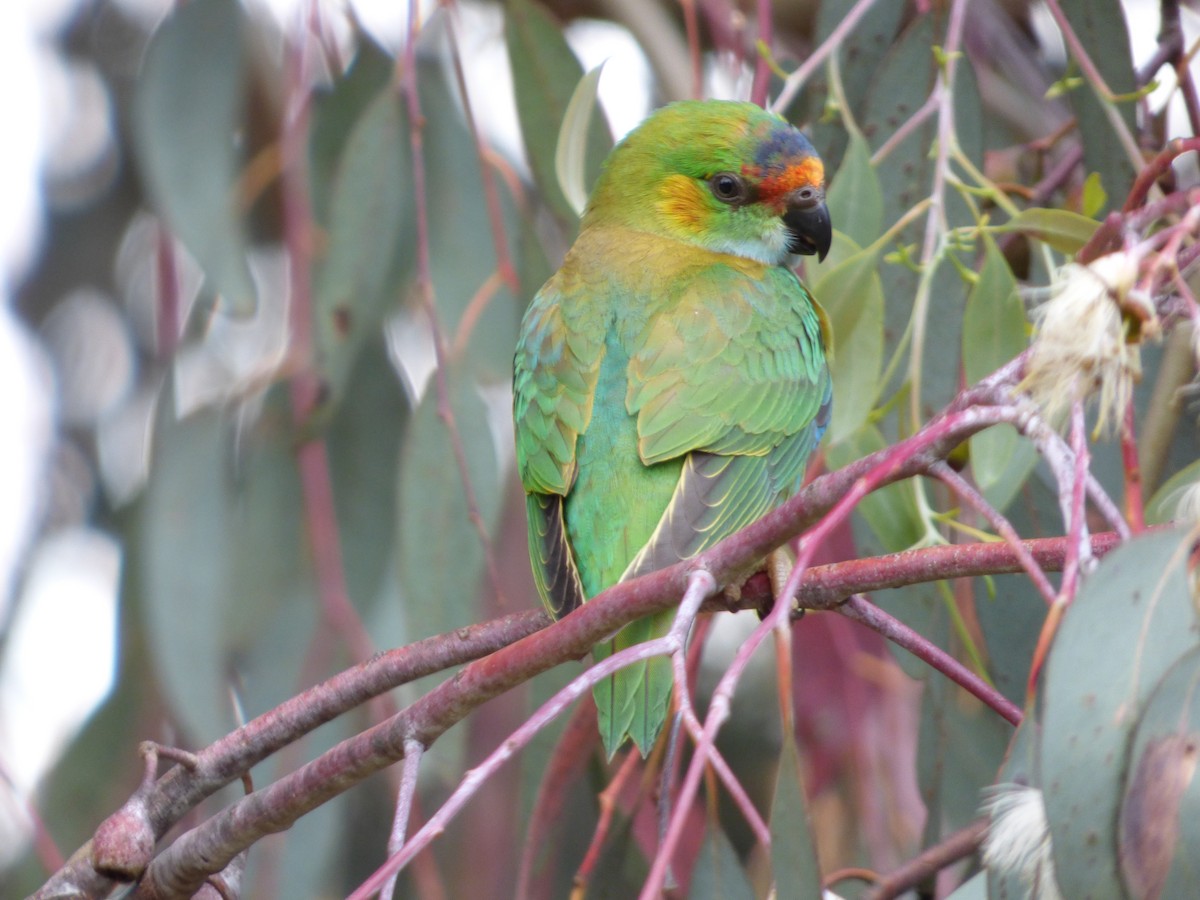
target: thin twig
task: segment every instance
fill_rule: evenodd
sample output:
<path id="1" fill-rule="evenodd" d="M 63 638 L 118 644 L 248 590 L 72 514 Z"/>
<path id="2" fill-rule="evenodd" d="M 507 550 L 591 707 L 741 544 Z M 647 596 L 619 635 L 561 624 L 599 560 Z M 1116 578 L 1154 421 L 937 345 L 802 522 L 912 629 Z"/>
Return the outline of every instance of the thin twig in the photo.
<path id="1" fill-rule="evenodd" d="M 398 872 L 439 834 L 487 779 L 533 739 L 538 732 L 604 678 L 636 662 L 665 654 L 682 652 L 686 634 L 704 599 L 716 590 L 716 583 L 711 574 L 702 568 L 689 574 L 688 585 L 670 631 L 662 638 L 642 643 L 613 654 L 579 675 L 544 704 L 477 767 L 467 772 L 455 791 L 412 839 L 351 894 L 348 900 L 368 900 L 392 874 Z"/>
<path id="2" fill-rule="evenodd" d="M 879 881 L 865 896 L 867 900 L 892 900 L 915 887 L 933 879 L 942 870 L 964 858 L 977 852 L 987 832 L 988 820 L 981 818 L 952 834 L 937 844 L 927 849 Z"/>
<path id="3" fill-rule="evenodd" d="M 858 24 L 874 4 L 876 0 L 858 0 L 822 44 L 813 50 L 804 63 L 789 75 L 779 95 L 771 105 L 771 110 L 781 114 L 789 105 L 811 75 L 835 50 L 841 46 L 845 38 Z"/>
<path id="4" fill-rule="evenodd" d="M 425 749 L 419 741 L 407 740 L 405 744 L 401 783 L 393 819 L 392 830 L 388 840 L 387 849 L 389 855 L 398 852 L 404 845 L 419 776 L 419 765 Z M 398 874 L 394 873 L 385 884 L 380 893 L 383 900 L 393 900 Z"/>
<path id="5" fill-rule="evenodd" d="M 982 496 L 975 488 L 942 460 L 930 467 L 930 473 L 944 482 L 964 501 L 987 519 L 991 525 L 1012 549 L 1036 588 L 1040 591 L 1048 604 L 1052 603 L 1057 593 L 1042 569 L 1023 543 L 1011 523 Z"/>
<path id="6" fill-rule="evenodd" d="M 871 628 L 928 664 L 974 695 L 1012 724 L 1017 726 L 1022 719 L 1021 710 L 989 684 L 940 648 L 860 595 L 855 595 L 838 608 L 838 612 Z"/>

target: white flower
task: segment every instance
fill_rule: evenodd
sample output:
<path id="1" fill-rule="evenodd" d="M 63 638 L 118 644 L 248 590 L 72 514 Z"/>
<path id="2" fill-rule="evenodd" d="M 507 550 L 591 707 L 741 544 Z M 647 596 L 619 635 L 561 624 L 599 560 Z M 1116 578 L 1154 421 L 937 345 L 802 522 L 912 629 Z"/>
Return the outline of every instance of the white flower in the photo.
<path id="1" fill-rule="evenodd" d="M 1029 392 L 1051 420 L 1058 419 L 1074 400 L 1098 395 L 1099 405 L 1097 431 L 1102 431 L 1109 422 L 1121 422 L 1135 381 L 1141 376 L 1139 342 L 1143 337 L 1158 335 L 1158 322 L 1151 299 L 1135 287 L 1138 271 L 1137 259 L 1129 253 L 1120 252 L 1103 256 L 1088 265 L 1070 264 L 1058 271 L 1050 300 L 1033 310 L 1035 333 L 1023 388 Z"/>
<path id="2" fill-rule="evenodd" d="M 1036 788 L 1013 784 L 996 785 L 985 806 L 992 821 L 984 842 L 983 859 L 985 867 L 999 874 L 1018 876 L 1033 900 L 1062 900 L 1055 878 L 1051 842 L 1041 791 Z"/>

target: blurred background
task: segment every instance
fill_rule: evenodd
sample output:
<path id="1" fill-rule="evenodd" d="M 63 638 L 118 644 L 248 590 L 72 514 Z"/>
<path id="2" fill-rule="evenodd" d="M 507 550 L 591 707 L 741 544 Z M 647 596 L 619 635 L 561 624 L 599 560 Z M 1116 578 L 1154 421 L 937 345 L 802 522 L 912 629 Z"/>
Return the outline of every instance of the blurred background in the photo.
<path id="1" fill-rule="evenodd" d="M 149 169 L 160 166 L 144 118 L 157 101 L 138 85 L 149 42 L 175 4 L 167 0 L 5 0 L 0 9 L 0 381 L 0 892 L 37 886 L 39 866 L 76 847 L 136 783 L 136 742 L 146 737 L 198 747 L 356 658 L 355 643 L 313 638 L 331 614 L 316 598 L 291 447 L 287 397 L 275 389 L 298 364 L 289 354 L 289 305 L 294 294 L 276 143 L 298 89 L 314 89 L 311 200 L 328 254 L 353 269 L 354 248 L 336 255 L 338 218 L 374 197 L 344 172 L 357 151 L 349 135 L 403 46 L 409 11 L 403 0 L 243 0 L 235 47 L 196 37 L 197 59 L 229 55 L 241 88 L 226 163 L 235 178 L 243 235 L 220 234 L 220 198 L 207 225 L 207 250 L 168 227 Z M 347 325 L 353 353 L 318 343 L 325 390 L 314 426 L 328 429 L 349 593 L 375 650 L 533 603 L 511 460 L 507 367 L 521 308 L 570 243 L 561 207 L 532 187 L 538 163 L 522 141 L 503 5 L 466 1 L 420 6 L 424 112 L 430 119 L 433 273 L 452 372 L 470 373 L 451 392 L 476 496 L 465 499 L 429 394 L 435 340 L 412 290 L 411 230 L 396 239 L 398 273 L 381 272 L 375 285 L 347 278 L 357 295 L 387 294 Z M 699 10 L 702 94 L 748 98 L 753 80 L 754 3 L 561 0 L 547 4 L 583 71 L 605 62 L 599 93 L 609 133 L 593 135 L 602 150 L 662 102 L 695 92 L 686 14 Z M 988 120 L 988 171 L 1034 182 L 1007 150 L 1052 133 L 1070 117 L 1069 100 L 1046 92 L 1072 71 L 1048 11 L 1036 1 L 980 0 L 972 5 L 966 40 Z M 825 814 L 847 834 L 845 859 L 869 845 L 872 860 L 894 863 L 919 840 L 924 814 L 907 757 L 882 762 L 861 748 L 918 728 L 914 683 L 872 643 L 857 687 L 831 682 L 847 707 L 876 709 L 866 732 L 812 710 L 813 741 L 844 750 L 891 787 L 888 800 L 829 801 Z M 356 859 L 349 871 L 376 861 L 386 835 L 387 803 L 358 796 L 346 807 L 375 825 L 360 847 L 343 836 L 289 855 L 264 882 L 285 897 L 289 878 L 338 894 L 344 875 L 311 876 L 339 852 Z M 774 2 L 777 63 L 792 70 L 851 3 Z M 1159 29 L 1158 2 L 1123 0 L 1135 68 L 1152 58 Z M 828 171 L 837 170 L 846 142 L 832 135 L 823 93 L 802 94 L 788 116 L 817 128 Z M 1190 132 L 1169 66 L 1145 101 L 1162 136 Z M 487 743 L 459 733 L 437 757 L 448 777 Z M 180 109 L 179 135 L 201 134 L 222 109 L 198 95 L 193 121 Z M 232 240 L 245 260 L 214 282 L 210 264 Z M 256 298 L 252 315 L 233 315 L 214 298 L 240 290 Z M 882 2 L 904 11 L 889 33 L 941 4 Z M 831 751 L 813 756 L 815 783 L 838 778 Z M 732 652 L 743 624 L 724 625 L 709 652 Z M 475 726 L 491 738 L 521 716 L 516 708 Z M 738 735 L 779 728 L 747 706 Z M 813 646 L 843 650 L 865 637 L 820 633 Z M 317 305 L 339 291 L 328 271 L 313 278 Z M 1183 4 L 1184 46 L 1200 36 L 1200 16 Z M 294 72 L 287 41 L 303 30 L 310 45 Z M 350 723 L 318 736 L 302 759 L 346 733 Z M 860 831 L 846 810 L 868 808 L 874 824 Z M 815 683 L 827 672 L 815 650 L 806 676 Z M 1082 179 L 1065 182 L 1060 195 L 1077 202 Z M 471 127 L 477 127 L 486 165 L 479 167 Z M 409 218 L 406 195 L 395 198 L 395 216 Z M 493 541 L 480 546 L 471 512 Z M 769 663 L 761 676 L 768 694 L 775 677 Z M 499 248 L 495 216 L 512 244 Z M 748 741 L 747 768 L 760 750 Z"/>

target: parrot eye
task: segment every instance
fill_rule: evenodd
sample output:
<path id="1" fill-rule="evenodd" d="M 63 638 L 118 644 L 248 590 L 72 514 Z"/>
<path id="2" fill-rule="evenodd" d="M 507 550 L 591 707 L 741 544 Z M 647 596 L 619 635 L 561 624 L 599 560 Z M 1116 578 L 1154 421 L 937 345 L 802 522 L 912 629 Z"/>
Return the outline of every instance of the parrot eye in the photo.
<path id="1" fill-rule="evenodd" d="M 741 178 L 734 174 L 727 172 L 723 172 L 712 176 L 709 180 L 710 187 L 714 196 L 721 202 L 733 204 L 744 200 L 746 196 L 746 190 L 745 185 Z"/>

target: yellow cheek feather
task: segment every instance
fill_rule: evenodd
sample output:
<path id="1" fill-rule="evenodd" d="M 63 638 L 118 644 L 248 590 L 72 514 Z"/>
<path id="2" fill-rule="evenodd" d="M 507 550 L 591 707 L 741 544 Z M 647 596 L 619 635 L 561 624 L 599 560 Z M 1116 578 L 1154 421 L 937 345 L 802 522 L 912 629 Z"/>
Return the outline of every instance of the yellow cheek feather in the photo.
<path id="1" fill-rule="evenodd" d="M 687 233 L 695 233 L 705 228 L 712 213 L 706 196 L 703 190 L 694 180 L 682 175 L 675 174 L 668 177 L 661 184 L 656 205 L 663 218 L 671 227 Z"/>

